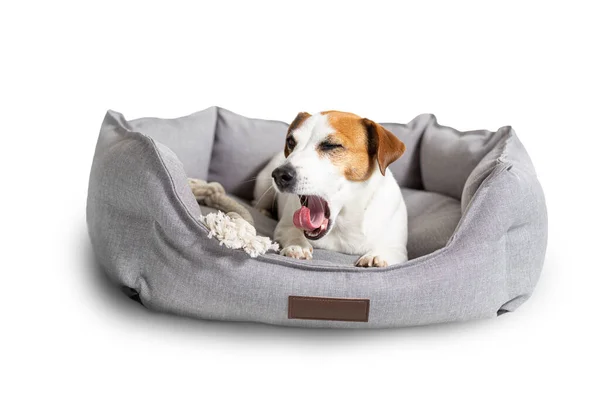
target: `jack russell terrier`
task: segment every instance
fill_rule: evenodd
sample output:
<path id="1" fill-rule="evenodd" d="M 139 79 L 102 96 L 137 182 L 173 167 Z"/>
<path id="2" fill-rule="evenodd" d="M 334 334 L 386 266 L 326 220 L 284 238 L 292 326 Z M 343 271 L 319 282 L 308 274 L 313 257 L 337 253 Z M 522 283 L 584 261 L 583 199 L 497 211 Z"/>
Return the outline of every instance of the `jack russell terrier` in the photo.
<path id="1" fill-rule="evenodd" d="M 362 256 L 355 263 L 361 267 L 382 267 L 407 261 L 407 210 L 398 184 L 387 167 L 405 152 L 405 145 L 393 134 L 375 122 L 350 113 L 335 111 L 328 111 L 313 115 L 303 112 L 298 115 L 289 127 L 283 152 L 275 156 L 258 175 L 254 192 L 255 207 L 268 210 L 276 200 L 279 221 L 273 238 L 282 246 L 281 255 L 300 259 L 312 259 L 313 247 Z"/>

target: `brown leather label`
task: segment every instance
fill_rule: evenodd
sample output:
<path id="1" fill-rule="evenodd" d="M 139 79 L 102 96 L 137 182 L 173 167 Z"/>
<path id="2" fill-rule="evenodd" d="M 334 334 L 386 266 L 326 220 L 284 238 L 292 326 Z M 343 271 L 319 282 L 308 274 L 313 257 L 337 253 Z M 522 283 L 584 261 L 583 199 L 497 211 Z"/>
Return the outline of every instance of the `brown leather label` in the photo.
<path id="1" fill-rule="evenodd" d="M 340 321 L 363 322 L 368 322 L 370 299 L 364 299 L 338 298 L 320 297 L 289 296 L 288 305 L 288 319 L 300 319 L 323 320 Z"/>

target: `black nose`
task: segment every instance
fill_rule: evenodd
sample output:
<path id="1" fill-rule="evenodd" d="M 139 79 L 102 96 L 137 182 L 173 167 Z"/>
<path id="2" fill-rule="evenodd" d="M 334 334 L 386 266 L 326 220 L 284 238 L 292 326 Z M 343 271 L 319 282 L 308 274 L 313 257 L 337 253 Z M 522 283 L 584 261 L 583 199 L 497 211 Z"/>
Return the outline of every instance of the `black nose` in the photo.
<path id="1" fill-rule="evenodd" d="M 277 186 L 282 190 L 289 189 L 293 187 L 296 181 L 296 172 L 294 168 L 288 164 L 287 164 L 278 168 L 273 171 L 272 176 L 274 179 Z"/>

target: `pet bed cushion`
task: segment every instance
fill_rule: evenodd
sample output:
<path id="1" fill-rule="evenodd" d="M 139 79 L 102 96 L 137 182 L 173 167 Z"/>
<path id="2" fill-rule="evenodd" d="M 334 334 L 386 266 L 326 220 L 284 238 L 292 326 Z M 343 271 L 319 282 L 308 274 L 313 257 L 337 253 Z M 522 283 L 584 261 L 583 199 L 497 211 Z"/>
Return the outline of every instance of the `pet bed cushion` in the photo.
<path id="1" fill-rule="evenodd" d="M 422 115 L 407 124 L 383 124 L 407 145 L 406 154 L 389 167 L 401 186 L 408 209 L 409 262 L 384 268 L 360 269 L 352 265 L 357 256 L 315 249 L 313 260 L 297 260 L 270 253 L 251 259 L 244 251 L 227 249 L 207 236 L 208 231 L 199 221 L 199 216 L 212 210 L 198 205 L 188 186 L 187 177 L 219 182 L 249 208 L 254 183 L 253 179 L 273 154 L 281 150 L 287 129 L 286 123 L 248 118 L 214 107 L 189 116 L 172 120 L 149 118 L 128 121 L 119 113 L 108 111 L 101 130 L 91 171 L 87 210 L 88 231 L 99 262 L 115 282 L 137 295 L 146 308 L 206 319 L 249 321 L 308 327 L 386 327 L 415 325 L 489 317 L 517 309 L 531 294 L 540 274 L 546 248 L 547 220 L 543 194 L 529 157 L 510 126 L 496 131 L 461 132 L 438 124 L 432 115 Z M 290 296 L 303 296 L 369 300 L 365 322 L 292 318 Z M 276 221 L 252 210 L 258 234 L 272 236 Z"/>

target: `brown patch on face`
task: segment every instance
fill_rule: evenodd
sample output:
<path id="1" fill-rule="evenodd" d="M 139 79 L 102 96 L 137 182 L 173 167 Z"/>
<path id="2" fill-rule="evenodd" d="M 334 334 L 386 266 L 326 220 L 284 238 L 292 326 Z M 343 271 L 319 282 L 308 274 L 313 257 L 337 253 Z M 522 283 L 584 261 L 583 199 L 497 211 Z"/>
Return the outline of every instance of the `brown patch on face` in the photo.
<path id="1" fill-rule="evenodd" d="M 300 112 L 292 122 L 289 126 L 286 138 L 286 141 L 284 149 L 284 154 L 286 158 L 287 158 L 292 151 L 293 147 L 290 148 L 289 144 L 288 146 L 288 139 L 293 131 L 299 127 L 303 122 L 311 116 L 312 115 L 306 112 Z"/>
<path id="2" fill-rule="evenodd" d="M 327 151 L 319 148 L 316 150 L 323 156 L 329 157 L 334 165 L 338 166 L 349 181 L 366 181 L 372 174 L 377 163 L 383 176 L 388 166 L 397 159 L 405 152 L 405 145 L 393 134 L 378 124 L 370 120 L 362 118 L 354 114 L 336 111 L 327 111 L 322 113 L 328 116 L 329 124 L 337 131 L 328 138 L 333 144 L 340 144 L 344 147 Z"/>
<path id="3" fill-rule="evenodd" d="M 351 181 L 366 181 L 371 175 L 375 165 L 375 159 L 369 148 L 369 142 L 366 128 L 362 122 L 362 118 L 354 114 L 336 111 L 327 111 L 322 113 L 328 116 L 329 123 L 335 131 L 328 139 L 335 144 L 341 144 L 344 148 L 334 149 L 328 151 L 318 148 L 317 150 L 321 156 L 325 156 L 330 158 L 331 162 L 339 168 L 347 179 Z"/>

